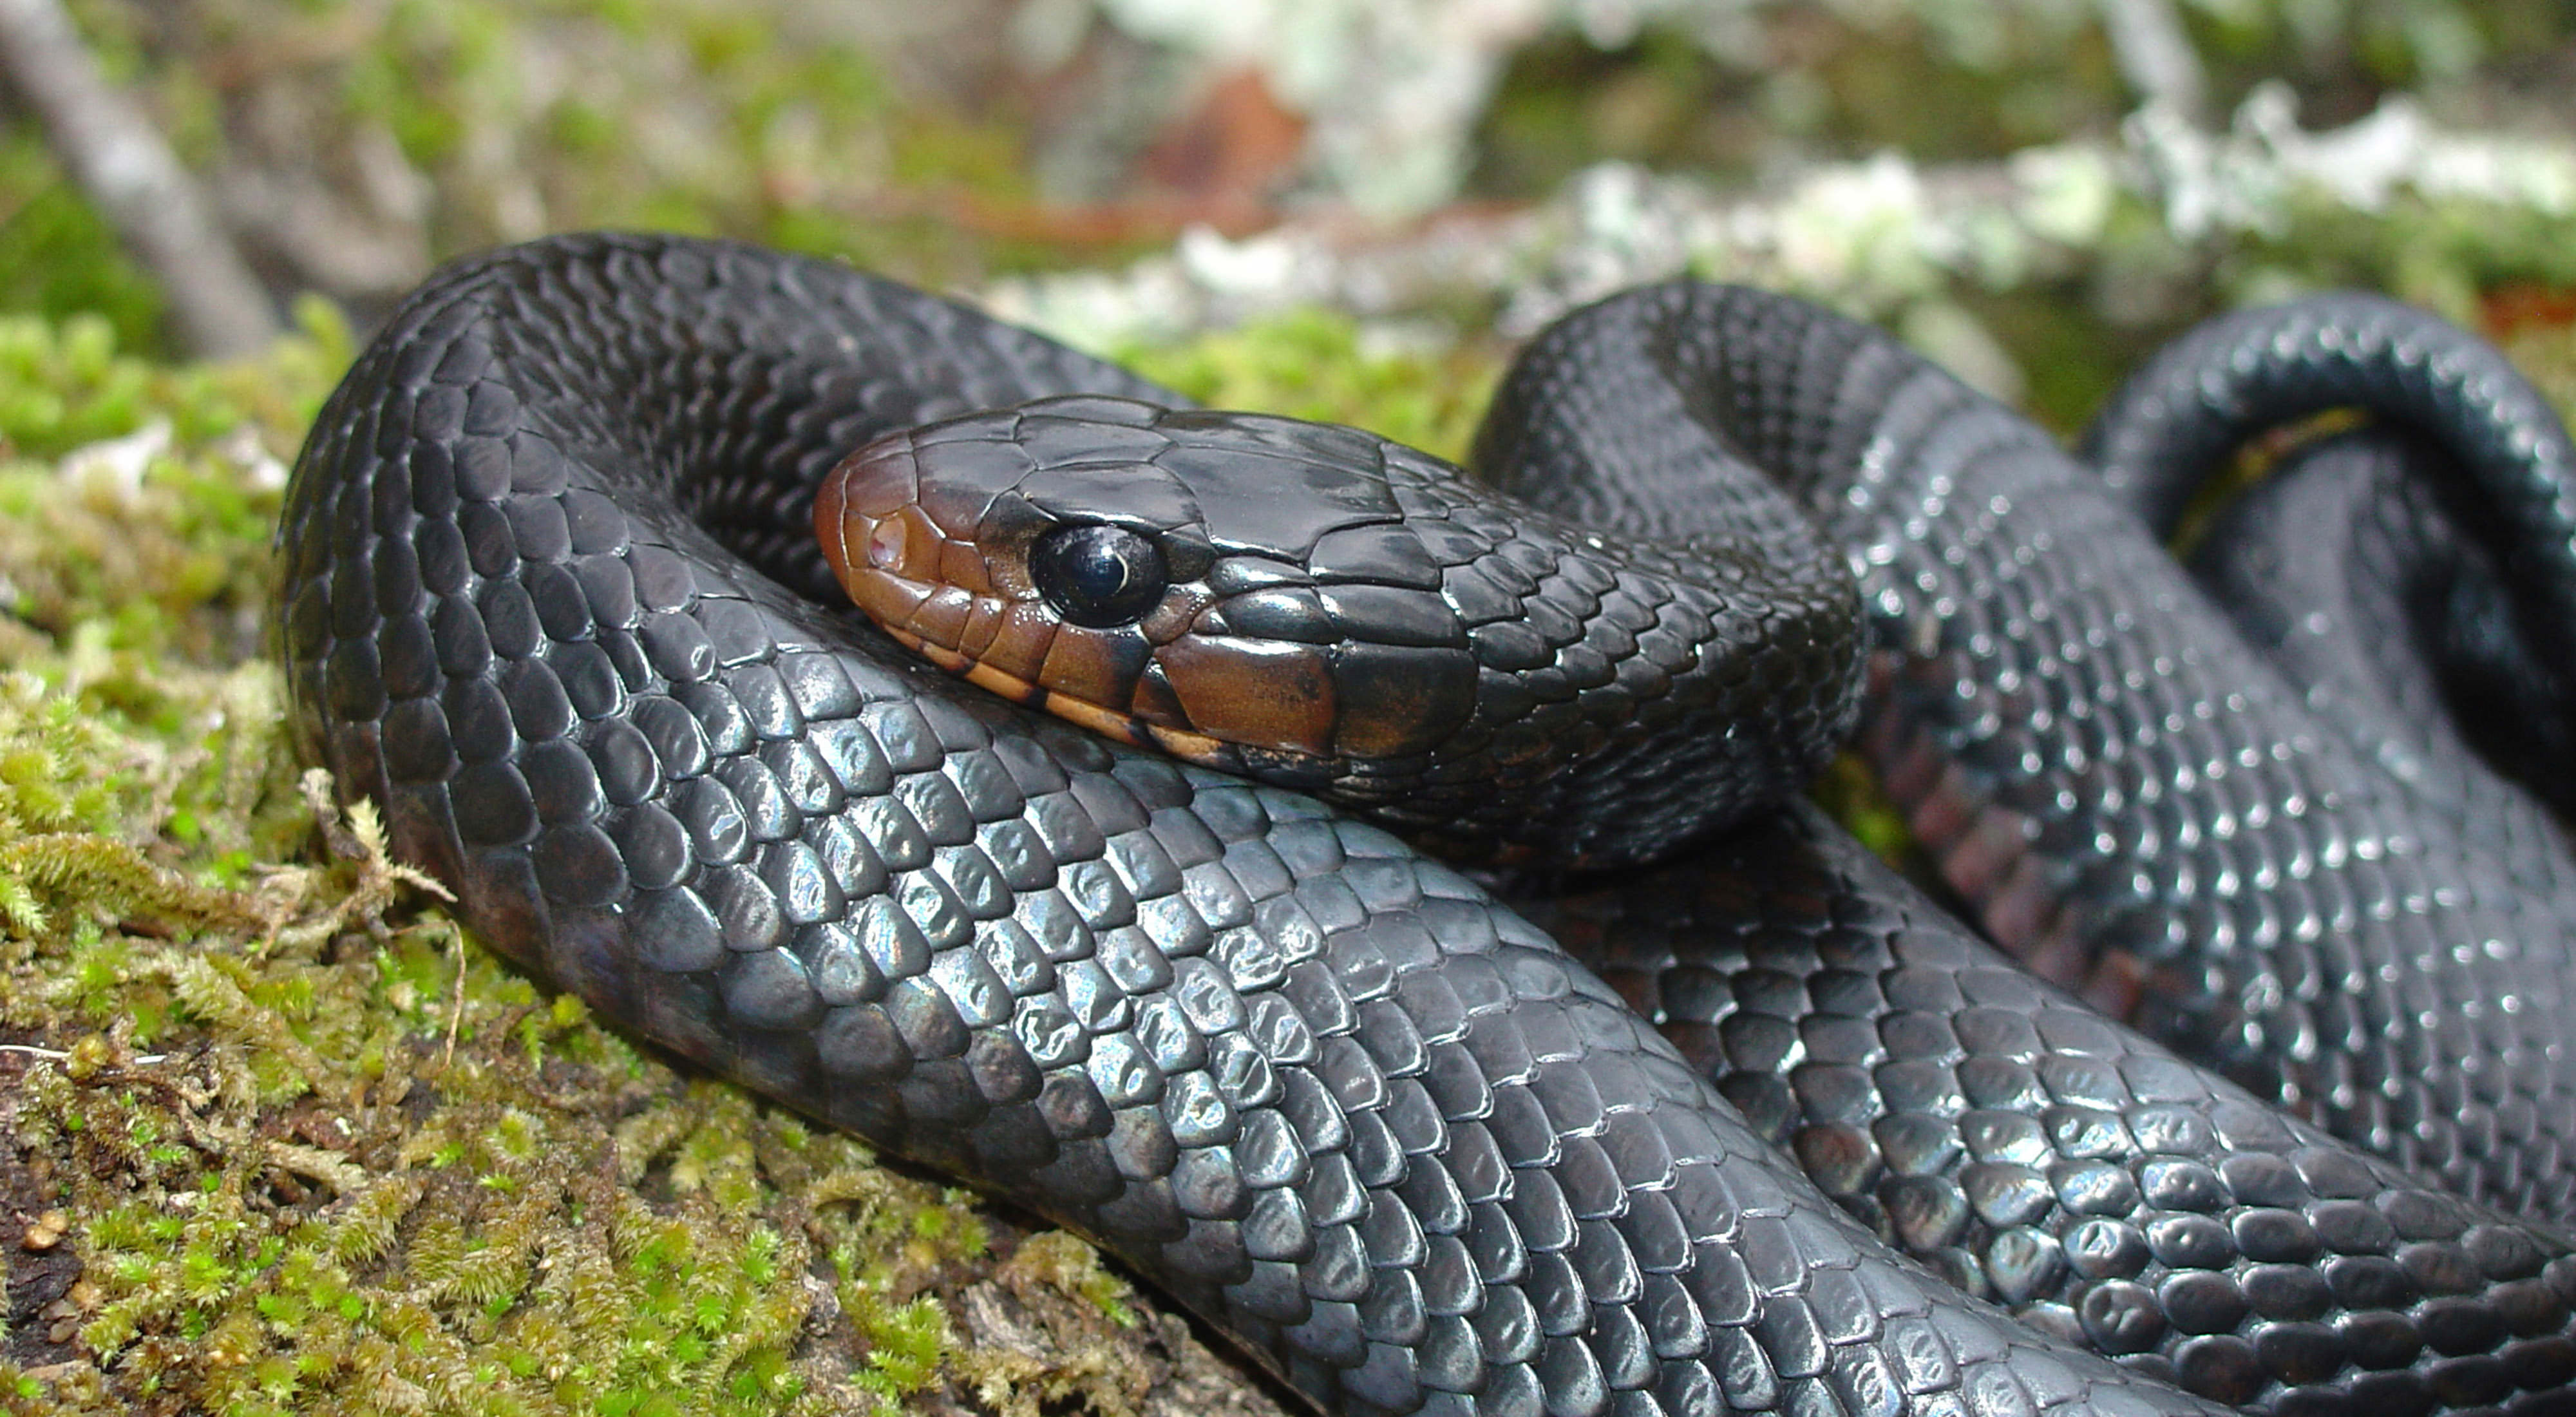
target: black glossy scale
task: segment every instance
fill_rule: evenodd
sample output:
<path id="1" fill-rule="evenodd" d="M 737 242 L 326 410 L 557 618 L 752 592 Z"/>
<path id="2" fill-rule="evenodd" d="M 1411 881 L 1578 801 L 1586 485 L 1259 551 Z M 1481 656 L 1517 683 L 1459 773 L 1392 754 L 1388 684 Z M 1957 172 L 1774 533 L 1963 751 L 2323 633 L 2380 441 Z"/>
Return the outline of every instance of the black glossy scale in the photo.
<path id="1" fill-rule="evenodd" d="M 1627 1001 L 1457 874 L 1301 798 L 1158 762 L 986 702 L 796 596 L 828 588 L 801 523 L 814 478 L 875 432 L 1067 391 L 1161 398 L 1126 375 L 927 297 L 819 264 L 707 242 L 593 237 L 541 242 L 454 267 L 416 295 L 326 408 L 289 492 L 284 635 L 301 730 L 344 787 L 383 800 L 400 850 L 456 885 L 477 932 L 649 1038 L 1088 1231 L 1335 1412 L 1975 1414 L 2206 1411 L 2205 1398 L 2287 1413 L 2566 1407 L 2571 1287 L 2565 1239 L 2454 1198 L 2257 1105 L 1996 961 L 1806 813 L 1755 828 L 1638 896 L 1554 906 L 1559 929 L 1608 952 Z M 1614 298 L 1541 340 L 1487 426 L 1490 462 L 1541 470 L 1603 447 L 1644 467 L 1642 502 L 1746 451 L 1812 493 L 1824 469 L 1857 468 L 1864 483 L 1820 494 L 1848 523 L 1882 503 L 1910 508 L 1854 558 L 1881 632 L 1880 679 L 1912 647 L 1984 649 L 1986 601 L 1904 597 L 1936 576 L 1906 559 L 2060 576 L 2135 621 L 2116 588 L 2054 563 L 2057 523 L 2010 521 L 2011 495 L 1955 495 L 1998 467 L 2053 489 L 2044 439 L 1860 327 L 1777 297 L 1676 285 Z M 1753 539 L 1794 540 L 1793 510 L 1747 498 Z M 1627 495 L 1576 485 L 1564 498 L 1614 512 Z M 1629 521 L 1684 534 L 1708 528 L 1653 509 Z M 1707 1081 L 1627 1005 L 1661 1016 Z M 2030 726 L 1987 702 L 1975 725 Z"/>
<path id="2" fill-rule="evenodd" d="M 2576 1410 L 2576 1246 L 2560 1231 L 2479 1208 L 2296 1120 L 2118 1026 L 2000 956 L 1813 809 L 1800 806 L 1778 821 L 1732 832 L 1683 864 L 1527 906 L 1534 919 L 1605 976 L 1846 1210 L 1968 1292 L 2006 1307 L 2030 1326 L 2113 1355 L 2126 1367 L 2232 1405 L 2277 1413 L 2352 1414 L 2492 1406 L 2523 1412 Z"/>
<path id="3" fill-rule="evenodd" d="M 1821 1196 L 1611 991 L 1459 875 L 1301 798 L 1171 766 L 1004 708 L 919 668 L 797 593 L 826 588 L 802 517 L 815 478 L 869 435 L 960 411 L 1071 391 L 1154 396 L 1130 376 L 937 300 L 830 266 L 734 246 L 658 238 L 567 237 L 453 265 L 408 300 L 326 405 L 295 472 L 282 525 L 284 650 L 299 732 L 345 791 L 381 801 L 398 851 L 446 880 L 477 934 L 644 1036 L 825 1118 L 1076 1225 L 1335 1412 L 2143 1414 L 2208 1410 L 1963 1300 Z"/>
<path id="4" fill-rule="evenodd" d="M 2265 1410 L 2327 1412 L 2383 1399 L 2411 1411 L 2496 1404 L 2537 1411 L 2567 1405 L 2575 1260 L 2557 1229 L 2473 1206 L 2183 1063 L 2001 960 L 1812 812 L 1798 812 L 1652 876 L 1525 908 L 1619 986 L 1845 1209 L 1970 1293 L 2007 1306 L 2026 1322 L 2211 1398 Z M 2460 626 L 2508 601 L 2492 559 L 2431 512 L 2432 489 L 2458 455 L 2378 430 L 2307 448 L 2206 540 L 2210 579 L 2233 587 L 2249 644 L 2307 688 L 2310 711 L 2336 720 L 2388 770 L 2428 792 L 2438 765 L 2450 818 L 2496 839 L 2498 822 L 2538 823 L 2538 810 L 2483 771 L 2443 724 L 2441 687 L 2460 667 L 2418 658 L 2487 639 Z M 1848 355 L 1852 326 L 1752 293 L 1683 288 L 1621 298 L 1571 319 L 1520 365 L 1484 451 L 1511 485 L 1606 519 L 1675 531 L 1676 514 L 1621 503 L 1629 488 L 1662 480 L 1685 509 L 1731 490 L 1726 465 L 1763 439 L 1783 400 L 1778 387 L 1668 427 L 1568 418 L 1562 395 L 1671 380 L 1676 330 L 1653 315 L 1736 322 L 1735 339 L 1678 375 L 1740 393 L 1715 366 L 1728 357 L 1796 372 L 1789 350 Z M 1918 439 L 2023 443 L 2037 436 L 2016 418 L 1971 398 Z M 2047 532 L 1988 502 L 1980 514 L 2029 540 L 2024 560 L 2051 561 Z M 1870 357 L 1808 367 L 1844 379 L 1893 348 L 1864 338 Z M 2455 441 L 2476 432 L 2480 414 L 2424 419 Z M 2481 651 L 2490 668 L 2528 659 L 2510 642 Z M 2544 467 L 2552 423 L 2508 412 L 2529 425 Z M 1900 444 L 1863 456 L 1884 463 L 1916 449 Z M 2366 398 L 2363 381 L 2318 383 Z"/>
<path id="5" fill-rule="evenodd" d="M 1540 468 L 1580 463 L 1559 446 L 1629 437 L 1615 421 L 1570 425 L 1558 410 L 1582 392 L 1672 384 L 1695 389 L 1713 438 L 1774 471 L 1854 560 L 1874 645 L 1861 745 L 1987 933 L 2017 956 L 2253 1090 L 2465 1196 L 2559 1221 L 2576 1211 L 2576 1060 L 2562 1039 L 2576 996 L 2576 865 L 2563 834 L 2535 808 L 2469 816 L 2380 760 L 2391 731 L 2375 701 L 2315 702 L 2176 565 L 2126 498 L 2169 512 L 2191 480 L 2250 432 L 2337 404 L 2355 404 L 2436 445 L 2471 524 L 2509 533 L 2523 638 L 2544 652 L 2576 622 L 2576 458 L 2548 406 L 2495 350 L 2422 313 L 2374 297 L 2334 296 L 2223 318 L 2175 345 L 2114 402 L 2090 444 L 2110 461 L 2109 477 L 2077 463 L 2041 431 L 1863 325 L 1756 292 L 1675 283 L 1618 295 L 1555 326 L 1518 364 L 1485 433 L 1489 446 L 1535 445 Z M 1681 533 L 1697 526 L 1686 464 L 1668 459 L 1663 481 L 1519 488 L 1587 519 Z"/>

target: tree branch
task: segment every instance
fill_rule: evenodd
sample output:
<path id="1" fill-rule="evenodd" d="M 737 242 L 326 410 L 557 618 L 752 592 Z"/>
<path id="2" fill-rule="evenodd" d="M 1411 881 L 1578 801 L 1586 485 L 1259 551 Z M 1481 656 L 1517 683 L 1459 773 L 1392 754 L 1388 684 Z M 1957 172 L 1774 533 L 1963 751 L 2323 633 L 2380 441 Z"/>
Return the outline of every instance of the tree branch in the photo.
<path id="1" fill-rule="evenodd" d="M 2103 0 L 2102 9 L 2106 31 L 2118 68 L 2131 89 L 2145 102 L 2162 104 L 2195 125 L 2206 121 L 2207 81 L 2203 66 L 2170 0 Z"/>
<path id="2" fill-rule="evenodd" d="M 263 348 L 280 330 L 274 306 L 212 214 L 203 194 L 145 115 L 106 79 L 57 0 L 0 0 L 0 73 L 38 116 L 53 150 L 74 181 L 115 227 L 127 250 L 160 283 L 185 346 L 196 355 L 227 358 Z"/>

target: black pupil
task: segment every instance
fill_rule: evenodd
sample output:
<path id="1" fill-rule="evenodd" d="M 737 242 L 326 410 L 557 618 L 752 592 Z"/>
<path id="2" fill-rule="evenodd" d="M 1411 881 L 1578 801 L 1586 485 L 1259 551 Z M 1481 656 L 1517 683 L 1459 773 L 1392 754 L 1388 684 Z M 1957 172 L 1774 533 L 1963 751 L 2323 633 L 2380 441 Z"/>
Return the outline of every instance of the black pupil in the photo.
<path id="1" fill-rule="evenodd" d="M 1135 623 L 1159 602 L 1168 583 L 1164 559 L 1152 542 L 1124 528 L 1096 524 L 1068 527 L 1047 533 L 1031 548 L 1029 570 L 1037 590 L 1066 621 L 1090 627 L 1108 627 Z"/>

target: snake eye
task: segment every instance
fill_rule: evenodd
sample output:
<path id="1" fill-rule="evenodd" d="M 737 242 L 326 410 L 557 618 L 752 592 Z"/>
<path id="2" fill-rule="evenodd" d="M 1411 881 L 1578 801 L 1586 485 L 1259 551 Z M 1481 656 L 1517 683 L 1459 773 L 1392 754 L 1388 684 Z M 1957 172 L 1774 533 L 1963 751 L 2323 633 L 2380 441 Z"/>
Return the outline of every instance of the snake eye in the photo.
<path id="1" fill-rule="evenodd" d="M 1078 625 L 1100 628 L 1136 623 L 1159 602 L 1169 582 L 1163 553 L 1149 539 L 1126 529 L 1101 523 L 1058 528 L 1038 538 L 1029 550 L 1029 573 L 1039 593 L 1065 620 Z"/>

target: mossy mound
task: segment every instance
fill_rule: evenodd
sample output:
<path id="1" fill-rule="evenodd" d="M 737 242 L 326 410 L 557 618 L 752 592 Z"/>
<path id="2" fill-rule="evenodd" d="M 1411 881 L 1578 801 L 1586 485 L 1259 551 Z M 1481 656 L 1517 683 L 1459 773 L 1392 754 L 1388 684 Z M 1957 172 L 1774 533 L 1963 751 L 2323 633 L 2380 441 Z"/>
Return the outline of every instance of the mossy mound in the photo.
<path id="1" fill-rule="evenodd" d="M 669 1065 L 478 949 L 439 909 L 435 887 L 386 859 L 372 815 L 331 809 L 327 783 L 292 760 L 278 675 L 261 653 L 270 536 L 290 451 L 350 351 L 336 323 L 319 314 L 267 360 L 234 368 L 164 367 L 121 355 L 104 320 L 0 321 L 0 645 L 12 667 L 0 684 L 0 1115 L 0 1239 L 9 1302 L 0 1347 L 0 1409 L 13 1413 L 744 1413 L 918 1410 L 1275 1413 L 1273 1399 L 1101 1265 L 1089 1247 L 929 1178 L 878 1166 L 867 1147 Z M 1348 322 L 1303 316 L 1156 358 L 1158 374 L 1215 398 L 1387 425 L 1455 449 L 1482 384 L 1454 361 L 1361 356 Z"/>

